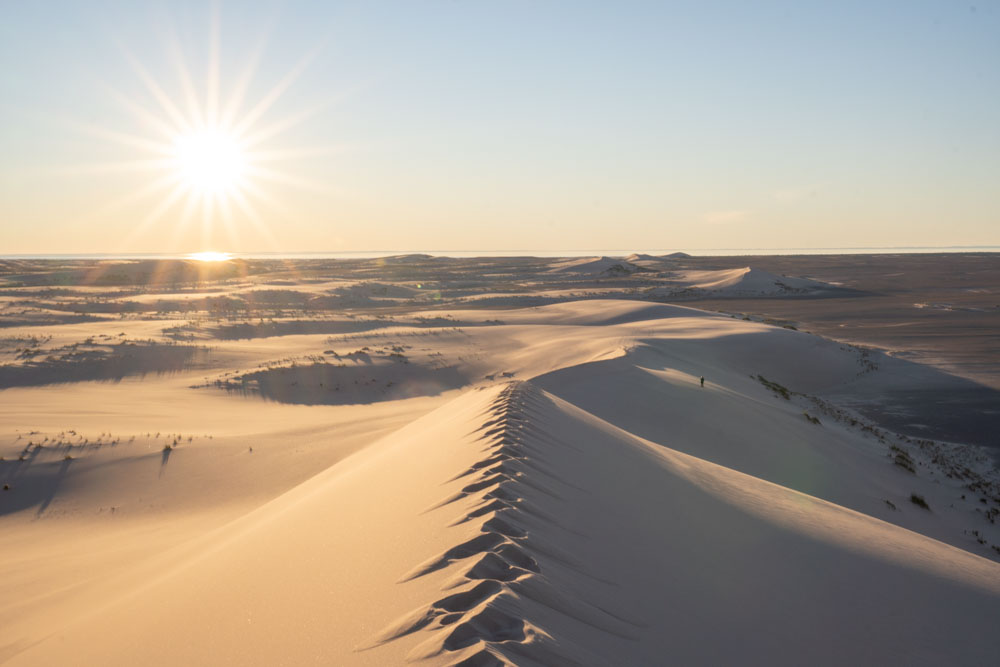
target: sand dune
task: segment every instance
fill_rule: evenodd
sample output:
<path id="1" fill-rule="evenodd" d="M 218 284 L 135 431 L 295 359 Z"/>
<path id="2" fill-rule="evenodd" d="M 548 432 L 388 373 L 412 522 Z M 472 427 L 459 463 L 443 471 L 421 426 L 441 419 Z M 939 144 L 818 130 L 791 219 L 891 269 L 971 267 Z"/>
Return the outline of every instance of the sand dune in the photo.
<path id="1" fill-rule="evenodd" d="M 762 270 L 749 267 L 720 270 L 692 270 L 671 272 L 666 280 L 673 285 L 651 288 L 650 294 L 668 295 L 691 290 L 717 297 L 780 296 L 810 294 L 823 291 L 836 291 L 834 286 L 814 280 L 776 275 Z"/>
<path id="2" fill-rule="evenodd" d="M 223 530 L 194 554 L 153 574 L 138 594 L 125 587 L 108 593 L 113 602 L 15 657 L 10 664 L 169 664 L 237 659 L 242 663 L 335 662 L 342 664 L 397 664 L 414 659 L 441 664 L 656 664 L 665 660 L 731 662 L 749 653 L 767 663 L 796 664 L 988 662 L 993 655 L 992 614 L 1000 603 L 1000 565 L 884 522 L 636 438 L 526 382 L 468 393 Z"/>
<path id="3" fill-rule="evenodd" d="M 629 261 L 606 257 L 596 257 L 594 258 L 585 258 L 561 261 L 553 263 L 550 272 L 555 273 L 573 273 L 589 275 L 621 276 L 643 271 L 647 269 Z"/>
<path id="4" fill-rule="evenodd" d="M 0 661 L 13 665 L 174 664 L 513 665 L 728 664 L 991 664 L 998 649 L 993 626 L 1000 606 L 1000 481 L 987 449 L 929 438 L 928 431 L 961 435 L 961 429 L 928 413 L 916 424 L 876 400 L 902 392 L 960 396 L 971 384 L 934 368 L 791 329 L 717 312 L 636 299 L 566 298 L 543 306 L 489 310 L 455 299 L 444 305 L 384 303 L 411 292 L 411 279 L 368 281 L 322 276 L 275 289 L 244 282 L 212 297 L 281 308 L 273 317 L 135 317 L 62 325 L 48 333 L 19 327 L 0 346 L 0 369 L 34 378 L 33 386 L 0 387 L 0 501 Z M 57 366 L 60 351 L 126 352 L 119 340 L 149 341 L 150 351 L 124 373 L 76 373 Z M 715 293 L 768 288 L 778 276 L 740 269 L 679 270 L 687 284 Z M 286 309 L 335 290 L 373 298 L 357 310 L 310 314 Z M 198 351 L 198 358 L 160 364 L 159 348 Z M 408 256 L 384 266 L 418 268 L 424 258 Z M 948 418 L 973 423 L 972 413 L 956 406 Z M 572 272 L 550 274 L 556 290 Z M 813 295 L 810 281 L 785 284 Z"/>

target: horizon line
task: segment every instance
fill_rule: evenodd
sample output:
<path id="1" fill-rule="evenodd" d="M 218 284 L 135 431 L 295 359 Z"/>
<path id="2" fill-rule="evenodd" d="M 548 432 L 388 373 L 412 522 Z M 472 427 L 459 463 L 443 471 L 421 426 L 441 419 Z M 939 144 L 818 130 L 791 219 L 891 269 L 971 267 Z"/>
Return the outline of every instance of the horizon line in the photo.
<path id="1" fill-rule="evenodd" d="M 990 250 L 1000 251 L 1000 244 L 977 244 L 967 245 L 950 245 L 904 246 L 812 246 L 790 247 L 663 248 L 645 249 L 623 248 L 546 249 L 530 248 L 493 250 L 487 249 L 412 249 L 293 251 L 217 251 L 234 259 L 297 257 L 334 258 L 341 255 L 360 256 L 377 256 L 427 254 L 433 256 L 445 256 L 458 254 L 470 256 L 474 253 L 482 253 L 486 256 L 540 256 L 545 257 L 578 256 L 589 254 L 616 256 L 611 253 L 662 253 L 685 252 L 709 253 L 727 251 L 736 251 L 742 254 L 757 252 L 764 254 L 793 254 L 797 251 L 838 251 L 829 254 L 869 254 L 864 252 L 855 253 L 850 251 L 925 251 L 931 253 L 961 250 L 967 252 Z M 186 259 L 200 251 L 184 252 L 180 251 L 170 252 L 142 251 L 122 252 L 97 251 L 93 252 L 64 253 L 29 252 L 0 254 L 0 260 L 61 258 L 116 259 L 145 258 Z"/>

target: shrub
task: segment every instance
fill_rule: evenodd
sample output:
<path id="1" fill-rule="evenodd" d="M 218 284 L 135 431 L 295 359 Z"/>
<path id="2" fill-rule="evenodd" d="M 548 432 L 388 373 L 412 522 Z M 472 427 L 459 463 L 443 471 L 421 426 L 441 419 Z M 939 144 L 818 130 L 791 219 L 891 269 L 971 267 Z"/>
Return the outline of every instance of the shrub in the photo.
<path id="1" fill-rule="evenodd" d="M 923 497 L 917 494 L 913 493 L 910 498 L 912 503 L 929 511 L 930 510 L 929 506 L 926 501 Z"/>
<path id="2" fill-rule="evenodd" d="M 761 375 L 757 375 L 757 380 L 764 386 L 776 394 L 781 396 L 786 400 L 790 400 L 790 391 L 785 387 L 776 382 L 770 381 L 765 378 Z"/>
<path id="3" fill-rule="evenodd" d="M 904 452 L 898 452 L 893 459 L 895 464 L 910 472 L 915 474 L 915 468 L 913 465 L 912 459 Z"/>

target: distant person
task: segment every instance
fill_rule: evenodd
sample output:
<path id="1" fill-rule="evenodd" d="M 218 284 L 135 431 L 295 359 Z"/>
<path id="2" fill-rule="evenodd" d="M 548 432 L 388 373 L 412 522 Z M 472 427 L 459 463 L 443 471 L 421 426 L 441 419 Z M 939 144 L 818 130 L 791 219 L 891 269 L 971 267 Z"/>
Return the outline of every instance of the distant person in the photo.
<path id="1" fill-rule="evenodd" d="M 702 377 L 700 377 L 700 385 L 703 389 L 705 383 L 705 379 L 702 375 Z"/>

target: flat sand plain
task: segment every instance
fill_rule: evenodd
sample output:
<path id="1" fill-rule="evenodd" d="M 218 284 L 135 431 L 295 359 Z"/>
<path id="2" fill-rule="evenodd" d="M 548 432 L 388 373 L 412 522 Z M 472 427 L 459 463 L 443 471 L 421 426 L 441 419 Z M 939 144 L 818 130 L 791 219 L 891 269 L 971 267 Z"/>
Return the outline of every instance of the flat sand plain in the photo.
<path id="1" fill-rule="evenodd" d="M 460 259 L 410 255 L 368 260 L 94 261 L 5 261 L 0 271 L 0 662 L 21 665 L 171 664 L 580 665 L 756 662 L 774 664 L 990 664 L 1000 649 L 994 627 L 1000 604 L 1000 479 L 996 464 L 1000 395 L 1000 257 L 991 255 L 692 258 L 635 254 L 629 257 Z"/>
<path id="2" fill-rule="evenodd" d="M 932 364 L 1000 390 L 1000 258 L 996 253 L 964 253 L 960 254 L 920 254 L 699 258 L 690 260 L 705 266 L 729 266 L 744 262 L 778 274 L 803 275 L 855 289 L 860 294 L 827 300 L 809 299 L 744 299 L 739 308 L 762 316 L 792 320 L 807 329 L 824 336 L 874 346 L 922 363 Z M 725 309 L 732 306 L 721 299 L 700 299 L 699 307 Z"/>

